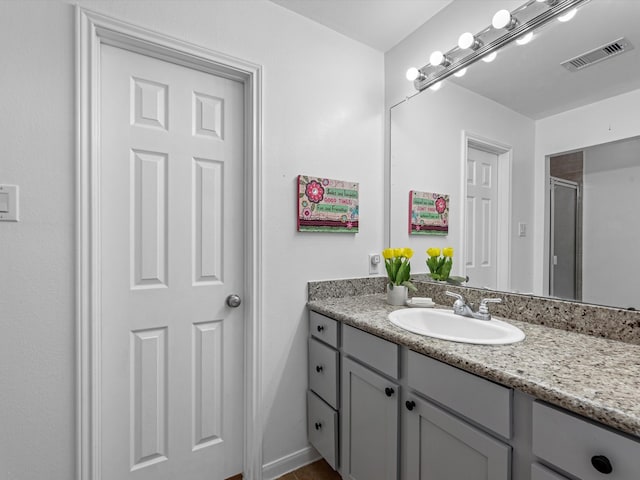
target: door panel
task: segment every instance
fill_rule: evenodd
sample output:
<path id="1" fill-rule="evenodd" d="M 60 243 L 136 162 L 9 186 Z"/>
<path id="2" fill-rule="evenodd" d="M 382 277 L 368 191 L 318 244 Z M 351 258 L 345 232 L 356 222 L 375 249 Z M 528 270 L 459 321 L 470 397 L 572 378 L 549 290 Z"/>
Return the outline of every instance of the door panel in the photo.
<path id="1" fill-rule="evenodd" d="M 465 269 L 469 279 L 468 284 L 472 286 L 492 288 L 497 288 L 497 268 L 496 264 L 497 248 L 497 201 L 498 197 L 497 184 L 497 155 L 473 148 L 468 146 L 467 159 L 467 193 L 465 215 Z"/>
<path id="2" fill-rule="evenodd" d="M 243 308 L 230 309 L 224 301 L 229 294 L 243 294 L 242 222 L 243 212 L 243 88 L 240 83 L 113 47 L 103 46 L 101 53 L 100 165 L 99 170 L 101 304 L 100 315 L 102 479 L 223 479 L 242 471 L 243 393 Z"/>

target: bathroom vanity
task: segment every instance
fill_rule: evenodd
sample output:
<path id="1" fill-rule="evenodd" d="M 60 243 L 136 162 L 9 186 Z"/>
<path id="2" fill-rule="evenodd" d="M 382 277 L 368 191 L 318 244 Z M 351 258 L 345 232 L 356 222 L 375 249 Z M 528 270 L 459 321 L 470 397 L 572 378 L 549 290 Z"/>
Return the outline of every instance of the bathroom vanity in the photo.
<path id="1" fill-rule="evenodd" d="M 396 308 L 386 304 L 383 295 L 369 294 L 338 298 L 309 299 L 310 314 L 308 415 L 309 441 L 345 479 L 365 480 L 474 479 L 508 480 L 595 479 L 640 479 L 640 407 L 636 398 L 640 387 L 640 346 L 513 320 L 505 320 L 526 332 L 524 342 L 500 346 L 462 344 L 412 334 L 388 322 L 387 315 Z"/>

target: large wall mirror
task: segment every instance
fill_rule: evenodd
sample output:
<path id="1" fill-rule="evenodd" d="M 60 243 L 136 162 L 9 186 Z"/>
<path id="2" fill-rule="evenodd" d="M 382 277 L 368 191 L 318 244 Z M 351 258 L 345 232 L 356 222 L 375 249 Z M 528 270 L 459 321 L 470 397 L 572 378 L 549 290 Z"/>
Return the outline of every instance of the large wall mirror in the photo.
<path id="1" fill-rule="evenodd" d="M 573 20 L 563 23 L 554 20 L 535 32 L 530 42 L 522 46 L 514 41 L 500 50 L 493 62 L 476 61 L 461 78 L 449 76 L 436 91 L 428 89 L 390 108 L 389 235 L 391 246 L 409 246 L 421 253 L 429 247 L 455 247 L 453 275 L 469 276 L 468 285 L 498 290 L 527 293 L 624 308 L 640 308 L 640 208 L 640 0 L 592 0 L 582 4 Z M 449 230 L 446 236 L 409 235 L 408 230 L 408 197 L 411 190 L 446 194 L 450 195 Z M 426 272 L 426 267 L 414 262 L 414 272 Z"/>

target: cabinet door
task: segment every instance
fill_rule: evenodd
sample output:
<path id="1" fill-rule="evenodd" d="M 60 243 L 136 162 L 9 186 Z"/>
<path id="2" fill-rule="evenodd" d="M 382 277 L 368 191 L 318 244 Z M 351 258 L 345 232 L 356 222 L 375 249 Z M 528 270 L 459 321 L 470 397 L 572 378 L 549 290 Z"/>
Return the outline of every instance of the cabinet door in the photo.
<path id="1" fill-rule="evenodd" d="M 348 358 L 344 358 L 342 370 L 342 467 L 341 471 L 343 478 L 353 480 L 395 480 L 398 476 L 398 430 L 399 398 L 398 385 Z"/>
<path id="2" fill-rule="evenodd" d="M 404 422 L 403 451 L 405 458 L 406 480 L 430 480 L 453 479 L 476 480 L 508 480 L 510 476 L 510 467 L 511 447 L 471 426 L 465 422 L 422 399 L 412 396 L 404 404 Z"/>

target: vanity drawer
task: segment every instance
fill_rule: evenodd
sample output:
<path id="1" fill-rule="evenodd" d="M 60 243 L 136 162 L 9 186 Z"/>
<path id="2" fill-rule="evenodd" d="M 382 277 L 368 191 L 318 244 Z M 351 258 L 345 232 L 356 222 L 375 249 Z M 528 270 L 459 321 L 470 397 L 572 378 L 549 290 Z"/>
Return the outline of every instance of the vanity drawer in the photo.
<path id="1" fill-rule="evenodd" d="M 343 325 L 342 339 L 343 345 L 343 352 L 356 359 L 393 378 L 397 379 L 399 375 L 399 349 L 398 345 L 347 325 Z"/>
<path id="2" fill-rule="evenodd" d="M 325 400 L 328 404 L 337 409 L 339 404 L 338 395 L 338 385 L 339 353 L 326 345 L 312 338 L 309 341 L 309 388 Z"/>
<path id="3" fill-rule="evenodd" d="M 307 391 L 307 401 L 308 437 L 309 441 L 334 470 L 337 470 L 338 464 L 338 413 L 328 405 L 313 392 Z"/>
<path id="4" fill-rule="evenodd" d="M 469 419 L 506 438 L 511 438 L 511 429 L 512 391 L 507 388 L 415 352 L 409 350 L 408 359 L 408 371 L 407 375 L 409 387 Z"/>
<path id="5" fill-rule="evenodd" d="M 615 432 L 572 414 L 536 401 L 533 405 L 532 419 L 533 423 L 533 431 L 532 448 L 534 455 L 583 480 L 593 480 L 605 478 L 613 480 L 637 480 L 640 476 L 640 442 Z M 612 468 L 611 472 L 607 474 L 600 473 L 592 463 L 595 457 L 606 457 Z"/>
<path id="6" fill-rule="evenodd" d="M 316 312 L 310 311 L 310 321 L 309 326 L 311 335 L 316 338 L 330 345 L 337 349 L 339 344 L 338 339 L 339 322 Z"/>

